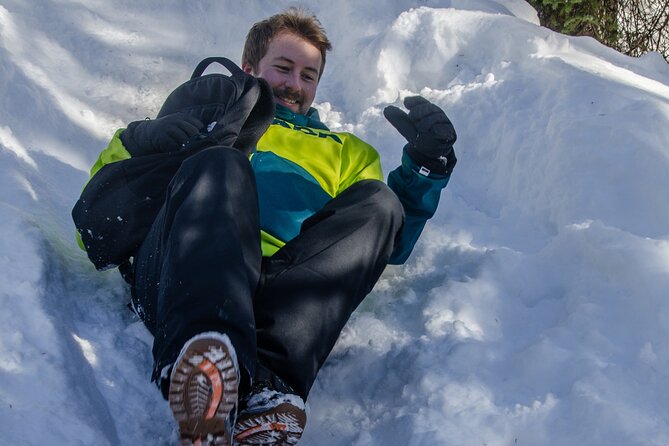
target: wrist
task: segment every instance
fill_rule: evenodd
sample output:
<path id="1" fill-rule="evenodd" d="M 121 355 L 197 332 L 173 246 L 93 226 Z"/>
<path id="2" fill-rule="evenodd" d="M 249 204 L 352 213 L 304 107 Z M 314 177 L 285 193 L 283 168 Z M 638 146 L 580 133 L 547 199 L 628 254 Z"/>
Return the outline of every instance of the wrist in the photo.
<path id="1" fill-rule="evenodd" d="M 452 171 L 454 163 L 447 162 L 447 157 L 436 158 L 426 155 L 418 150 L 409 143 L 406 147 L 406 153 L 419 168 L 419 173 L 428 176 L 429 174 L 444 175 L 449 175 Z"/>

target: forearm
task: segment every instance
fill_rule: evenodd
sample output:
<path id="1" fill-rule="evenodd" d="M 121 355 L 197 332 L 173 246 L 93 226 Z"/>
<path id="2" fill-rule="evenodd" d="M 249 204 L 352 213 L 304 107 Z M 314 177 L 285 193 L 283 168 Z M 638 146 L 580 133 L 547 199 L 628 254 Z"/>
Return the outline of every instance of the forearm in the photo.
<path id="1" fill-rule="evenodd" d="M 405 152 L 402 158 L 402 165 L 390 173 L 388 179 L 388 184 L 398 197 L 403 207 L 405 214 L 405 222 L 389 262 L 393 264 L 402 264 L 407 260 L 424 228 L 425 224 L 434 214 L 438 206 L 441 192 L 448 183 L 451 175 L 437 175 L 431 174 L 427 176 L 419 173 L 419 168 Z"/>

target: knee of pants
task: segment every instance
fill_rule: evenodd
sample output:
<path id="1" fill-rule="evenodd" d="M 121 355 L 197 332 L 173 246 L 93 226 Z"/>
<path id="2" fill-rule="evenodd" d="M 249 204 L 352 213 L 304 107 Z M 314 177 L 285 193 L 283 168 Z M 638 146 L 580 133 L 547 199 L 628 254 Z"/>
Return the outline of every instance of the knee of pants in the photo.
<path id="1" fill-rule="evenodd" d="M 388 185 L 381 181 L 377 180 L 365 180 L 355 184 L 358 184 L 368 198 L 366 205 L 370 207 L 370 215 L 374 218 L 384 221 L 388 221 L 398 227 L 401 226 L 404 220 L 404 212 L 402 204 L 397 196 Z"/>

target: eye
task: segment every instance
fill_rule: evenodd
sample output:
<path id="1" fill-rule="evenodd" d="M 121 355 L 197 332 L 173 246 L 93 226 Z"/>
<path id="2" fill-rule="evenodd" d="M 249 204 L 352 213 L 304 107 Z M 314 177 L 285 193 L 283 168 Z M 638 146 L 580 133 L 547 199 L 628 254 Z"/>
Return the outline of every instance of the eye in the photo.
<path id="1" fill-rule="evenodd" d="M 274 68 L 281 72 L 285 73 L 289 71 L 289 67 L 282 65 L 275 65 Z"/>
<path id="2" fill-rule="evenodd" d="M 314 75 L 310 74 L 307 73 L 302 75 L 303 80 L 307 81 L 308 82 L 314 82 L 316 81 L 316 77 Z"/>

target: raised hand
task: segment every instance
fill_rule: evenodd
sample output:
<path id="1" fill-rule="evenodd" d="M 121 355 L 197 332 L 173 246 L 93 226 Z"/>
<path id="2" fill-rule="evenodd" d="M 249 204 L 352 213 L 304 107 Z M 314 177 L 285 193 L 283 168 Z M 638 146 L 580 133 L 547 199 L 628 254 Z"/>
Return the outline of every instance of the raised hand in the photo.
<path id="1" fill-rule="evenodd" d="M 453 147 L 457 137 L 455 130 L 451 122 L 442 109 L 420 96 L 413 96 L 404 98 L 404 105 L 409 110 L 408 114 L 396 106 L 389 106 L 384 109 L 384 117 L 409 141 L 407 152 L 414 162 L 432 172 L 440 174 L 450 174 L 457 161 Z"/>

